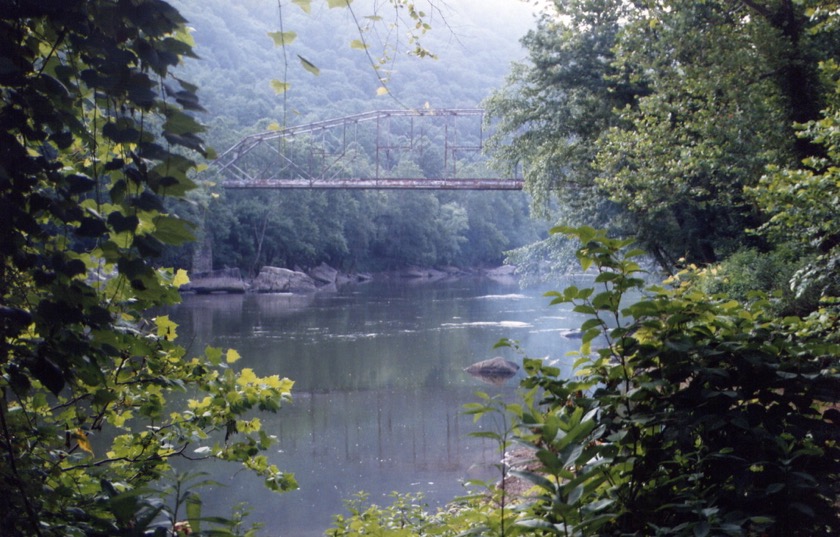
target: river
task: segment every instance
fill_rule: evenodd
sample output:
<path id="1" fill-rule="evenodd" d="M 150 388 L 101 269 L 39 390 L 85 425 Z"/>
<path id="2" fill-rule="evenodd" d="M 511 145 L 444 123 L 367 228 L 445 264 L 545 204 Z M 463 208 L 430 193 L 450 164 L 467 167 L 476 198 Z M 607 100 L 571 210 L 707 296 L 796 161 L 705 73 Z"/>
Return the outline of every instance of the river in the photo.
<path id="1" fill-rule="evenodd" d="M 343 502 L 360 490 L 368 493 L 372 502 L 387 504 L 390 491 L 421 493 L 432 508 L 467 492 L 462 483 L 467 479 L 494 479 L 493 465 L 499 458 L 495 445 L 467 434 L 493 423 L 473 423 L 472 417 L 463 415 L 463 404 L 476 401 L 475 391 L 512 397 L 521 373 L 501 386 L 484 383 L 462 371 L 471 364 L 497 355 L 521 364 L 522 356 L 509 348 L 492 348 L 502 337 L 517 340 L 530 357 L 548 357 L 567 370 L 566 352 L 577 349 L 580 340 L 566 338 L 563 331 L 579 326 L 581 320 L 565 306 L 550 306 L 540 290 L 520 290 L 518 286 L 485 279 L 467 278 L 433 283 L 375 282 L 312 295 L 236 295 L 188 296 L 170 312 L 184 346 L 202 349 L 207 345 L 238 349 L 243 358 L 235 366 L 253 368 L 258 375 L 278 374 L 295 380 L 294 401 L 275 415 L 261 414 L 264 429 L 279 439 L 268 454 L 272 463 L 296 476 L 301 489 L 278 495 L 263 488 L 260 480 L 226 463 L 208 463 L 199 468 L 224 486 L 201 490 L 206 512 L 226 516 L 239 501 L 250 505 L 249 521 L 264 523 L 263 535 L 306 537 L 323 535 L 337 513 L 345 513 Z"/>

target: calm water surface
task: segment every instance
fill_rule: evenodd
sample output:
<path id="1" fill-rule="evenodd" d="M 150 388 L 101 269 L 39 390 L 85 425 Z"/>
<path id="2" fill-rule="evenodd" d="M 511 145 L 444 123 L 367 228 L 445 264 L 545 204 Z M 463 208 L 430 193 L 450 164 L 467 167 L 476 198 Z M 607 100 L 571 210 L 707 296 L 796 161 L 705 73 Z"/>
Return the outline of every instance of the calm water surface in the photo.
<path id="1" fill-rule="evenodd" d="M 473 424 L 472 417 L 462 415 L 462 405 L 476 400 L 475 391 L 513 396 L 519 376 L 500 386 L 488 385 L 462 371 L 472 363 L 498 355 L 521 364 L 522 357 L 510 349 L 492 349 L 495 342 L 505 337 L 517 340 L 530 357 L 548 357 L 567 367 L 566 353 L 577 348 L 580 341 L 563 337 L 563 331 L 580 325 L 580 319 L 563 306 L 550 306 L 539 290 L 522 291 L 516 286 L 478 278 L 419 284 L 377 282 L 309 296 L 287 295 L 244 295 L 189 296 L 169 314 L 178 324 L 182 344 L 202 350 L 206 345 L 236 348 L 243 357 L 235 366 L 253 368 L 258 375 L 278 374 L 295 380 L 294 401 L 275 415 L 261 415 L 264 430 L 278 438 L 269 455 L 272 463 L 296 475 L 301 490 L 283 494 L 270 493 L 254 478 L 233 465 L 210 463 L 201 468 L 225 486 L 202 492 L 207 512 L 225 514 L 239 502 L 248 502 L 252 512 L 248 520 L 264 523 L 264 536 L 322 536 L 335 514 L 344 513 L 343 500 L 364 489 L 375 503 L 387 504 L 390 491 L 421 492 L 432 507 L 465 493 L 462 482 L 471 478 L 491 479 L 498 455 L 491 443 L 468 437 L 468 433 L 492 423 Z"/>

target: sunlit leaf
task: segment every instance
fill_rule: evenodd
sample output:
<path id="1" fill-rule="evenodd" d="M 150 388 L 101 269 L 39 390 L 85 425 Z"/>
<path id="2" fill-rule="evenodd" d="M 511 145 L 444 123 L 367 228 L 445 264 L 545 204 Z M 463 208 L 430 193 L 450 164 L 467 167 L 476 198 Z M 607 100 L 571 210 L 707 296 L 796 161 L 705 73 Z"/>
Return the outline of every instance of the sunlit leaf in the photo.
<path id="1" fill-rule="evenodd" d="M 79 448 L 91 455 L 95 455 L 93 450 L 90 442 L 87 436 L 82 429 L 75 429 L 75 435 Z"/>
<path id="2" fill-rule="evenodd" d="M 319 68 L 311 62 L 303 57 L 299 55 L 297 56 L 301 63 L 304 68 L 305 69 L 316 76 L 320 74 Z"/>
<path id="3" fill-rule="evenodd" d="M 229 349 L 226 354 L 226 361 L 228 364 L 232 364 L 239 360 L 242 356 L 234 349 Z"/>
<path id="4" fill-rule="evenodd" d="M 175 287 L 179 287 L 188 284 L 190 281 L 187 271 L 183 269 L 177 269 L 174 277 L 172 283 Z"/>
<path id="5" fill-rule="evenodd" d="M 353 1 L 351 0 L 327 0 L 328 7 L 331 8 L 341 8 L 349 6 L 349 4 Z"/>
<path id="6" fill-rule="evenodd" d="M 292 0 L 292 3 L 300 7 L 304 12 L 309 13 L 311 12 L 311 0 Z"/>
<path id="7" fill-rule="evenodd" d="M 280 94 L 284 93 L 289 90 L 291 84 L 279 80 L 273 79 L 270 83 L 272 88 L 276 94 Z"/>
<path id="8" fill-rule="evenodd" d="M 267 35 L 272 38 L 276 47 L 282 47 L 290 44 L 296 39 L 297 35 L 294 31 L 281 32 L 268 32 Z"/>
<path id="9" fill-rule="evenodd" d="M 258 378 L 254 372 L 252 368 L 244 368 L 240 373 L 239 377 L 236 382 L 238 385 L 243 386 L 257 382 Z"/>
<path id="10" fill-rule="evenodd" d="M 355 39 L 351 41 L 350 46 L 351 48 L 361 50 L 365 50 L 368 48 L 366 44 L 361 40 L 357 39 Z"/>
<path id="11" fill-rule="evenodd" d="M 378 96 L 386 95 L 390 92 L 389 91 L 386 87 L 382 86 L 381 86 L 377 89 L 376 94 Z"/>
<path id="12" fill-rule="evenodd" d="M 177 336 L 176 331 L 177 323 L 171 321 L 168 315 L 163 315 L 155 318 L 155 322 L 157 327 L 157 335 L 169 341 L 173 341 Z"/>

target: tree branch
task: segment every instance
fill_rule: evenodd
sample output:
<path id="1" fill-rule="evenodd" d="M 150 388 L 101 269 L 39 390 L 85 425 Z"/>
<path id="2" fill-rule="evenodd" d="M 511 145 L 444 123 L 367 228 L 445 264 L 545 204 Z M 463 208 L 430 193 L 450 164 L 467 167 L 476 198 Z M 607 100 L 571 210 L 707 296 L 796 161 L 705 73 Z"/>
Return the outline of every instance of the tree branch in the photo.
<path id="1" fill-rule="evenodd" d="M 38 517 L 33 507 L 23 486 L 24 481 L 20 475 L 18 470 L 14 453 L 14 447 L 12 443 L 11 436 L 6 419 L 6 401 L 4 392 L 2 399 L 0 399 L 0 426 L 2 426 L 3 436 L 3 440 L 8 453 L 8 461 L 14 478 L 13 480 L 23 502 L 28 517 L 35 535 L 41 536 L 40 526 Z"/>
<path id="2" fill-rule="evenodd" d="M 774 13 L 765 6 L 753 0 L 737 0 L 733 3 L 738 3 L 743 4 L 769 21 L 774 17 Z"/>

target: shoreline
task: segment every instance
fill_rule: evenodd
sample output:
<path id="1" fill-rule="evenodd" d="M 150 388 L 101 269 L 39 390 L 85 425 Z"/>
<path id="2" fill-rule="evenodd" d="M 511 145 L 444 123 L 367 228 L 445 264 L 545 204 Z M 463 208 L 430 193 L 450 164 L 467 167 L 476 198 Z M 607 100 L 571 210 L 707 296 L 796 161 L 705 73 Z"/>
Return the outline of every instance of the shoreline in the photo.
<path id="1" fill-rule="evenodd" d="M 489 278 L 501 282 L 514 284 L 518 283 L 515 266 L 507 265 L 490 268 L 466 268 L 452 267 L 432 268 L 408 267 L 399 270 L 370 273 L 343 273 L 325 264 L 306 271 L 267 266 L 262 268 L 258 276 L 250 280 L 242 277 L 239 269 L 223 269 L 198 273 L 190 276 L 190 282 L 179 288 L 182 294 L 214 295 L 219 294 L 254 294 L 279 293 L 304 294 L 333 291 L 348 285 L 362 285 L 385 281 L 401 281 L 419 284 L 473 277 Z"/>

